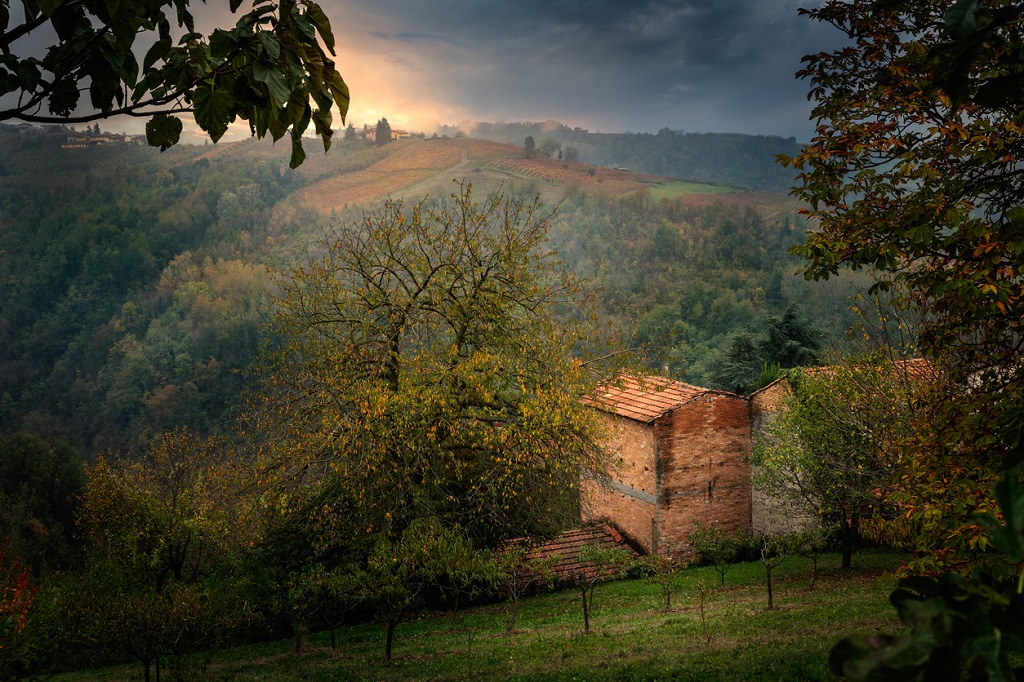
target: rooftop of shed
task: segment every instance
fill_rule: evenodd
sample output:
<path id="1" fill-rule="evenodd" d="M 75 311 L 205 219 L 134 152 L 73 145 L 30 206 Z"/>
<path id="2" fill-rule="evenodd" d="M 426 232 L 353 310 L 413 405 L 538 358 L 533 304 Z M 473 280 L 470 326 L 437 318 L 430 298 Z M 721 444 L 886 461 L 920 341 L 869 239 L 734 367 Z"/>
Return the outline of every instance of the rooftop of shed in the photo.
<path id="1" fill-rule="evenodd" d="M 580 554 L 585 547 L 592 546 L 603 549 L 619 547 L 634 559 L 639 556 L 615 527 L 607 522 L 600 524 L 562 532 L 559 536 L 536 547 L 530 553 L 531 558 L 538 559 L 556 558 L 553 569 L 557 577 L 557 583 L 572 582 L 578 573 L 591 577 L 598 575 L 605 578 L 616 578 L 620 569 L 582 560 Z"/>
<path id="2" fill-rule="evenodd" d="M 595 407 L 615 414 L 642 422 L 649 423 L 668 412 L 709 393 L 732 395 L 724 392 L 699 387 L 661 377 L 649 376 L 640 377 L 624 376 L 613 382 L 602 386 L 595 397 L 590 401 Z"/>

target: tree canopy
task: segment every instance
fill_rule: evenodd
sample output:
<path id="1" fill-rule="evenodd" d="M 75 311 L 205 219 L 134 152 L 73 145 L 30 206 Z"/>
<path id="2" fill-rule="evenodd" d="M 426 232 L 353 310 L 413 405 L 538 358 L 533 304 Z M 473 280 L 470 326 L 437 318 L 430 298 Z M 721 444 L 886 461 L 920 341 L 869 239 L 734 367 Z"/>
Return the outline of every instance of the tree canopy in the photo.
<path id="1" fill-rule="evenodd" d="M 1024 374 L 1018 360 L 1024 322 L 1024 187 L 1019 160 L 1024 152 L 1024 131 L 1020 126 L 1022 30 L 1020 3 L 924 0 L 898 3 L 876 0 L 851 2 L 832 2 L 808 12 L 813 19 L 834 24 L 851 39 L 848 48 L 809 56 L 799 76 L 809 80 L 818 129 L 812 142 L 788 162 L 800 169 L 795 194 L 809 203 L 808 213 L 819 225 L 798 250 L 808 258 L 807 278 L 826 278 L 845 266 L 872 269 L 881 288 L 899 285 L 904 303 L 919 309 L 923 316 L 920 340 L 923 351 L 948 358 L 958 379 L 982 380 L 996 388 L 1020 387 Z"/>
<path id="2" fill-rule="evenodd" d="M 1024 90 L 1024 4 L 1010 0 L 830 1 L 807 14 L 838 27 L 851 39 L 848 47 L 807 57 L 802 76 L 810 80 L 818 127 L 814 140 L 790 162 L 802 171 L 796 194 L 810 203 L 809 214 L 820 222 L 800 251 L 809 258 L 807 277 L 824 278 L 847 266 L 872 269 L 881 288 L 895 287 L 903 304 L 921 313 L 920 347 L 939 362 L 945 383 L 957 390 L 939 391 L 929 403 L 932 429 L 914 435 L 903 452 L 924 475 L 906 477 L 929 495 L 941 496 L 942 505 L 926 504 L 908 514 L 922 522 L 951 513 L 961 527 L 971 525 L 985 530 L 977 545 L 997 550 L 975 560 L 971 578 L 954 572 L 967 566 L 950 562 L 941 576 L 903 579 L 891 598 L 908 628 L 905 635 L 847 638 L 833 650 L 831 664 L 837 674 L 855 679 L 961 678 L 1020 679 L 1021 583 L 1024 450 L 1024 410 L 1021 406 L 1024 375 L 1020 357 L 1024 319 L 1024 186 L 1020 183 L 1024 133 L 1020 124 Z M 1004 478 L 988 493 L 993 468 L 1004 468 Z M 998 503 L 1002 519 L 990 515 Z"/>
<path id="3" fill-rule="evenodd" d="M 255 0 L 231 29 L 216 28 L 208 35 L 199 32 L 187 0 L 107 2 L 100 0 L 22 0 L 20 24 L 9 0 L 0 3 L 0 96 L 11 95 L 0 106 L 0 119 L 32 122 L 85 122 L 121 114 L 148 118 L 146 129 L 149 144 L 165 149 L 179 141 L 183 123 L 174 114 L 191 113 L 199 127 L 216 143 L 235 119 L 247 120 L 252 134 L 277 140 L 290 132 L 292 145 L 291 166 L 298 166 L 305 157 L 300 137 L 312 122 L 326 150 L 331 142 L 332 108 L 337 106 L 343 122 L 349 105 L 349 89 L 334 64 L 334 39 L 328 17 L 313 0 Z M 44 26 L 52 29 L 56 39 L 39 59 L 26 37 Z M 88 90 L 88 111 L 80 110 L 80 96 Z M 230 0 L 230 11 L 237 14 L 244 0 Z M 182 34 L 176 41 L 172 32 L 172 20 Z M 146 49 L 141 65 L 135 54 Z"/>
<path id="4" fill-rule="evenodd" d="M 254 401 L 260 431 L 271 435 L 282 452 L 277 461 L 282 468 L 355 493 L 358 506 L 383 509 L 400 530 L 417 517 L 434 516 L 466 528 L 472 538 L 489 543 L 509 537 L 555 532 L 579 517 L 574 494 L 582 467 L 601 474 L 608 464 L 599 446 L 598 418 L 581 400 L 604 377 L 591 356 L 598 346 L 588 295 L 544 246 L 550 217 L 540 206 L 492 194 L 478 205 L 466 185 L 447 202 L 421 202 L 410 209 L 392 200 L 364 217 L 362 224 L 340 226 L 327 243 L 324 255 L 297 269 L 282 284 L 274 331 L 285 341 L 279 351 L 267 358 L 260 400 Z"/>

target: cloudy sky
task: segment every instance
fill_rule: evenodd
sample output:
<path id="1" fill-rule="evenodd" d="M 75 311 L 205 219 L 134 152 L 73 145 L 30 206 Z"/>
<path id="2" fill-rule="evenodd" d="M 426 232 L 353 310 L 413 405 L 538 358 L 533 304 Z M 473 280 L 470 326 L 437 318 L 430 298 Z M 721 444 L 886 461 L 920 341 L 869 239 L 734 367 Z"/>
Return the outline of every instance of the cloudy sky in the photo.
<path id="1" fill-rule="evenodd" d="M 438 123 L 457 124 L 463 121 L 539 121 L 553 119 L 596 132 L 655 131 L 663 127 L 694 132 L 735 132 L 792 136 L 807 141 L 812 133 L 806 83 L 795 79 L 802 55 L 839 46 L 841 37 L 835 29 L 798 15 L 797 8 L 810 3 L 781 0 L 321 0 L 331 19 L 339 46 L 338 64 L 354 95 L 348 121 L 360 126 L 386 116 L 393 127 L 431 132 Z"/>
<path id="2" fill-rule="evenodd" d="M 456 125 L 469 121 L 507 122 L 555 120 L 595 132 L 655 132 L 664 127 L 691 132 L 733 132 L 780 135 L 806 141 L 812 136 L 806 83 L 795 79 L 802 55 L 840 47 L 843 38 L 836 29 L 799 15 L 797 7 L 819 5 L 823 0 L 467 0 L 319 0 L 332 21 L 338 49 L 337 63 L 353 94 L 348 120 L 359 128 L 386 116 L 393 127 L 431 134 L 439 124 Z M 235 23 L 223 2 L 191 3 L 203 30 Z M 119 119 L 105 124 L 103 129 L 142 132 L 142 119 Z M 225 139 L 248 137 L 248 126 L 239 122 Z M 200 141 L 195 123 L 186 121 L 185 139 Z M 27 39 L 47 45 L 45 30 Z"/>

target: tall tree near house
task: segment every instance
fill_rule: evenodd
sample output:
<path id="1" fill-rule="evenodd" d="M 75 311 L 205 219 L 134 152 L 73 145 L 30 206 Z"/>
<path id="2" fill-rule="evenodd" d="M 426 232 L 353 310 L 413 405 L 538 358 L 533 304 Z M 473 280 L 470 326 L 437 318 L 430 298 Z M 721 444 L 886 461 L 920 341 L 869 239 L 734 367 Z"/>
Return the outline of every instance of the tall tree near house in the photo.
<path id="1" fill-rule="evenodd" d="M 842 542 L 842 568 L 850 568 L 860 537 L 860 524 L 893 505 L 890 494 L 899 477 L 895 446 L 912 435 L 916 413 L 915 393 L 923 377 L 903 374 L 904 363 L 898 365 L 869 357 L 838 362 L 825 369 L 790 374 L 795 390 L 779 412 L 771 416 L 755 436 L 751 456 L 755 484 L 771 496 L 817 520 L 823 528 L 838 535 Z"/>
<path id="2" fill-rule="evenodd" d="M 607 471 L 607 455 L 601 450 L 599 418 L 580 401 L 612 367 L 596 358 L 605 355 L 589 311 L 590 297 L 544 246 L 550 217 L 539 205 L 494 195 L 477 204 L 468 185 L 441 203 L 422 202 L 410 208 L 391 200 L 356 225 L 339 226 L 321 256 L 283 280 L 273 328 L 284 345 L 266 358 L 259 398 L 251 402 L 257 430 L 267 436 L 274 465 L 319 485 L 336 485 L 353 493 L 362 504 L 389 515 L 399 530 L 418 517 L 432 516 L 465 528 L 474 542 L 489 545 L 509 537 L 552 533 L 578 520 L 577 488 L 581 470 Z"/>
<path id="3" fill-rule="evenodd" d="M 391 142 L 392 133 L 390 125 L 386 118 L 381 118 L 376 125 L 375 138 L 375 142 L 377 146 L 382 146 Z"/>
<path id="4" fill-rule="evenodd" d="M 870 268 L 882 290 L 898 284 L 898 302 L 921 313 L 920 347 L 926 354 L 942 360 L 952 378 L 991 395 L 1010 396 L 1024 389 L 1024 368 L 1018 360 L 1024 331 L 1024 187 L 1018 161 L 1024 154 L 1024 133 L 1019 124 L 1024 75 L 1019 55 L 1024 36 L 1021 4 L 1002 0 L 916 0 L 900 3 L 859 0 L 852 2 L 830 2 L 808 13 L 813 19 L 833 24 L 850 38 L 850 48 L 808 56 L 800 76 L 810 81 L 819 132 L 800 154 L 784 161 L 800 170 L 795 194 L 809 204 L 807 212 L 819 225 L 796 250 L 808 259 L 805 277 L 826 279 L 843 267 Z M 997 399 L 978 416 L 986 421 L 1003 401 Z"/>
<path id="5" fill-rule="evenodd" d="M 344 122 L 349 102 L 349 89 L 334 65 L 334 39 L 328 17 L 313 0 L 275 4 L 256 1 L 230 30 L 215 28 L 209 36 L 198 32 L 187 0 L 130 1 L 113 3 L 96 0 L 35 2 L 22 0 L 23 21 L 11 25 L 13 2 L 0 3 L 0 94 L 18 95 L 0 109 L 0 119 L 34 122 L 86 122 L 122 114 L 149 118 L 146 127 L 148 143 L 163 149 L 178 143 L 183 126 L 176 114 L 192 114 L 197 125 L 216 142 L 237 118 L 247 121 L 252 134 L 261 138 L 269 134 L 275 141 L 290 133 L 292 146 L 291 166 L 298 166 L 305 157 L 300 138 L 311 122 L 327 150 L 331 140 L 332 111 L 336 106 Z M 52 31 L 56 39 L 42 59 L 33 55 L 27 36 L 44 26 Z M 140 65 L 136 40 L 150 44 Z M 80 93 L 89 92 L 88 111 L 80 111 Z M 171 17 L 184 34 L 176 41 L 172 36 Z M 244 0 L 230 0 L 230 12 L 237 13 Z"/>
<path id="6" fill-rule="evenodd" d="M 849 637 L 833 650 L 831 663 L 836 673 L 857 679 L 909 679 L 923 673 L 926 679 L 1020 679 L 1024 672 L 1019 663 L 1024 615 L 1020 566 L 1024 558 L 1024 492 L 1019 483 L 1024 463 L 1024 367 L 1020 362 L 1024 298 L 1024 187 L 1020 180 L 1024 135 L 1019 120 L 1024 97 L 1024 4 L 1009 0 L 915 0 L 897 3 L 880 0 L 831 1 L 807 14 L 837 27 L 851 39 L 845 49 L 808 56 L 802 76 L 809 79 L 818 125 L 814 140 L 790 162 L 801 171 L 797 195 L 808 200 L 820 226 L 799 250 L 808 257 L 807 277 L 826 278 L 845 266 L 871 268 L 881 289 L 897 283 L 907 293 L 901 302 L 922 314 L 921 349 L 941 365 L 947 380 L 961 386 L 956 401 L 933 403 L 932 408 L 948 431 L 923 432 L 906 454 L 922 455 L 930 471 L 932 492 L 951 487 L 959 496 L 959 526 L 979 523 L 996 551 L 969 577 L 951 571 L 902 581 L 891 598 L 910 630 L 902 636 Z M 991 498 L 973 479 L 994 467 L 1005 471 Z M 974 452 L 967 468 L 957 455 L 965 446 Z M 1003 519 L 990 517 L 994 497 Z"/>
<path id="7" fill-rule="evenodd" d="M 851 48 L 809 56 L 800 75 L 810 81 L 819 131 L 802 153 L 785 161 L 801 171 L 795 194 L 809 203 L 808 213 L 819 225 L 796 250 L 808 259 L 805 277 L 825 279 L 844 267 L 869 269 L 877 280 L 876 288 L 896 291 L 895 302 L 920 316 L 919 348 L 939 365 L 948 390 L 937 392 L 927 407 L 933 427 L 917 434 L 911 461 L 922 470 L 915 489 L 923 494 L 910 519 L 935 525 L 935 499 L 954 514 L 943 515 L 941 530 L 948 536 L 962 536 L 971 523 L 966 516 L 991 509 L 991 486 L 1006 448 L 995 435 L 1001 415 L 1024 395 L 1024 368 L 1019 361 L 1024 324 L 1024 195 L 1018 160 L 1024 152 L 1024 133 L 1019 126 L 1024 70 L 1017 57 L 1022 40 L 1024 8 L 1016 2 L 969 0 L 920 0 L 898 4 L 863 0 L 849 3 L 830 2 L 808 14 L 814 19 L 834 24 L 851 38 Z M 933 547 L 935 569 L 958 563 L 941 545 Z"/>

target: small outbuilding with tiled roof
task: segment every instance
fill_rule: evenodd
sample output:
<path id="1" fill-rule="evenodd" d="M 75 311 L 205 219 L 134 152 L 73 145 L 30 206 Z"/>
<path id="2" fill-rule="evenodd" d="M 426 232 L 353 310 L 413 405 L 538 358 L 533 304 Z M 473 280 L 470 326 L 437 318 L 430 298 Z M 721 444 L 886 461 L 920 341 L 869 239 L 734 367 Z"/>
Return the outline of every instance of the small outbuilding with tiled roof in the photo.
<path id="1" fill-rule="evenodd" d="M 605 387 L 589 402 L 607 417 L 607 446 L 619 464 L 609 482 L 583 481 L 583 520 L 610 520 L 646 552 L 683 557 L 694 552 L 688 538 L 698 523 L 730 532 L 751 530 L 750 445 L 750 415 L 748 399 L 736 394 L 703 388 L 658 377 L 625 377 Z"/>

